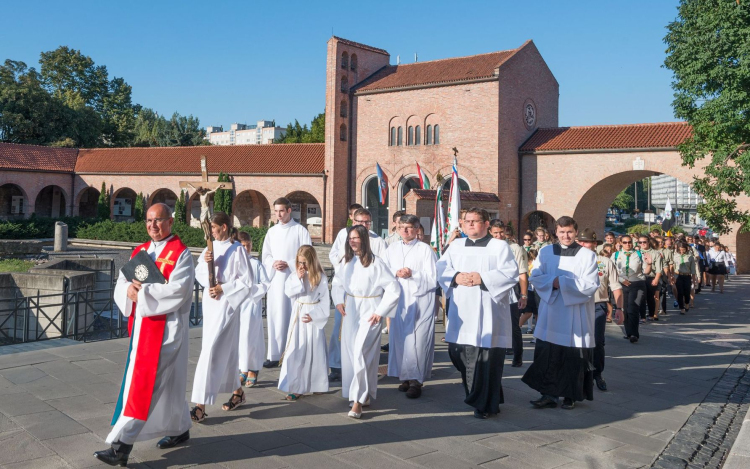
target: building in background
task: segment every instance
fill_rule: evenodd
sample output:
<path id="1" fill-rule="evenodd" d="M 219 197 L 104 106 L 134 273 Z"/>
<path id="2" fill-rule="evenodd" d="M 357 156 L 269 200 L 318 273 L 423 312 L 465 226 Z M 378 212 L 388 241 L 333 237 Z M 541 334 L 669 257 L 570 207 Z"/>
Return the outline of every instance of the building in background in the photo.
<path id="1" fill-rule="evenodd" d="M 238 145 L 267 144 L 274 143 L 275 140 L 282 137 L 286 132 L 285 128 L 275 126 L 275 121 L 260 120 L 256 124 L 250 125 L 235 123 L 231 124 L 230 130 L 224 131 L 222 126 L 210 126 L 206 127 L 206 139 L 213 145 Z"/>
<path id="2" fill-rule="evenodd" d="M 678 223 L 686 225 L 703 225 L 704 223 L 697 214 L 697 205 L 702 202 L 700 196 L 693 191 L 690 185 L 666 174 L 651 176 L 651 203 L 656 209 L 657 216 L 664 216 L 664 208 L 668 199 L 672 208 L 675 213 Z"/>

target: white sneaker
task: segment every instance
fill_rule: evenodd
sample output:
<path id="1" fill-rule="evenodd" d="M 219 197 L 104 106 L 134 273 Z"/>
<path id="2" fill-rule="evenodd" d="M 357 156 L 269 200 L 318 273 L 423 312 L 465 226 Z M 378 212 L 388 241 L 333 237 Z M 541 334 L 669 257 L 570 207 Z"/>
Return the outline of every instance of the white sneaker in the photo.
<path id="1" fill-rule="evenodd" d="M 388 334 L 389 332 L 388 328 L 386 327 L 382 329 L 381 334 Z"/>
<path id="2" fill-rule="evenodd" d="M 358 413 L 351 411 L 348 412 L 348 417 L 356 419 L 360 419 L 362 414 L 363 413 Z"/>

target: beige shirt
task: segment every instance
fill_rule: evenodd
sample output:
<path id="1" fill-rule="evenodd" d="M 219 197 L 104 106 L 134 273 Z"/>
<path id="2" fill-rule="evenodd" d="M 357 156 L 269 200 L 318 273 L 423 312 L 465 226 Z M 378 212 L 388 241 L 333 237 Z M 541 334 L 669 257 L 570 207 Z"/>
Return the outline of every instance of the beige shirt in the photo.
<path id="1" fill-rule="evenodd" d="M 630 282 L 645 281 L 646 278 L 643 272 L 644 262 L 635 250 L 629 251 L 622 250 L 613 255 L 613 257 L 620 281 L 625 280 Z"/>
<path id="2" fill-rule="evenodd" d="M 608 289 L 613 291 L 622 289 L 622 285 L 619 283 L 619 279 L 617 269 L 611 259 L 603 256 L 597 256 L 597 263 L 600 285 L 595 294 L 595 302 L 605 302 L 609 301 L 609 296 Z"/>
<path id="3" fill-rule="evenodd" d="M 674 252 L 672 249 L 666 248 L 662 248 L 661 251 L 663 258 L 663 265 L 665 268 L 669 266 L 673 266 L 674 264 Z"/>
<path id="4" fill-rule="evenodd" d="M 675 273 L 679 275 L 693 275 L 697 276 L 698 272 L 697 263 L 695 262 L 695 258 L 692 254 L 688 252 L 687 254 L 674 254 L 674 261 Z"/>
<path id="5" fill-rule="evenodd" d="M 519 274 L 523 274 L 528 273 L 529 269 L 528 262 L 528 257 L 527 253 L 524 248 L 517 244 L 518 243 L 508 242 L 509 245 L 519 268 Z"/>
<path id="6" fill-rule="evenodd" d="M 659 272 L 663 274 L 664 262 L 662 253 L 658 250 L 652 249 L 642 250 L 641 253 L 644 254 L 648 253 L 651 257 L 652 261 L 651 272 L 646 276 L 653 279 Z"/>

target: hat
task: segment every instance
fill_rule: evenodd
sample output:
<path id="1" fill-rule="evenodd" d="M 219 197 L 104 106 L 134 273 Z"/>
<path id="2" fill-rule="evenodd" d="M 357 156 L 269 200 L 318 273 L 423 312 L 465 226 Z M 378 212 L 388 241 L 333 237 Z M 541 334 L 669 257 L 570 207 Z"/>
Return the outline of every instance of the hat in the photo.
<path id="1" fill-rule="evenodd" d="M 578 241 L 593 242 L 597 242 L 597 236 L 595 231 L 589 228 L 585 228 L 582 232 L 578 234 L 578 238 L 577 236 Z"/>

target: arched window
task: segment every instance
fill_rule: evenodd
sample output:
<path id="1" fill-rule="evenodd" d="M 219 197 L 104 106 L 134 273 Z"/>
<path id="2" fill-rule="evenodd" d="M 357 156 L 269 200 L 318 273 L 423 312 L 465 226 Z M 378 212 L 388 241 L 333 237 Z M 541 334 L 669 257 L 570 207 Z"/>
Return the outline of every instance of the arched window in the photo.
<path id="1" fill-rule="evenodd" d="M 414 144 L 414 130 L 413 126 L 409 126 L 408 128 L 407 139 L 407 145 L 410 146 Z"/>
<path id="2" fill-rule="evenodd" d="M 426 145 L 431 145 L 432 143 L 432 127 L 431 125 L 427 125 L 426 129 L 425 142 Z"/>
<path id="3" fill-rule="evenodd" d="M 347 52 L 343 52 L 342 55 L 341 64 L 341 68 L 346 70 L 349 66 L 349 57 Z"/>
<path id="4" fill-rule="evenodd" d="M 357 55 L 356 54 L 352 54 L 350 64 L 351 65 L 350 68 L 353 72 L 354 71 L 357 69 L 358 63 Z"/>
<path id="5" fill-rule="evenodd" d="M 433 141 L 435 145 L 438 145 L 440 143 L 439 134 L 439 125 L 436 124 L 434 127 L 434 137 Z"/>
<path id="6" fill-rule="evenodd" d="M 340 129 L 340 140 L 342 141 L 346 141 L 347 139 L 347 128 L 345 124 L 341 124 Z"/>
<path id="7" fill-rule="evenodd" d="M 347 117 L 347 102 L 346 100 L 342 100 L 340 104 L 340 117 Z"/>
<path id="8" fill-rule="evenodd" d="M 390 136 L 389 145 L 391 146 L 395 146 L 396 144 L 396 127 L 391 127 L 390 132 Z"/>
<path id="9" fill-rule="evenodd" d="M 467 181 L 461 177 L 459 175 L 459 191 L 469 191 L 471 190 L 469 185 Z M 443 185 L 444 191 L 448 192 L 450 190 L 451 178 L 449 174 L 445 179 Z"/>
<path id="10" fill-rule="evenodd" d="M 381 236 L 387 236 L 389 233 L 389 218 L 388 214 L 389 202 L 389 197 L 386 196 L 384 204 L 380 204 L 379 199 L 380 190 L 377 177 L 373 175 L 364 182 L 362 189 L 362 199 L 364 207 L 371 212 L 372 218 L 372 225 L 370 229 L 377 234 Z"/>
<path id="11" fill-rule="evenodd" d="M 399 146 L 403 145 L 403 129 L 400 125 L 398 128 L 397 143 L 398 147 Z"/>
<path id="12" fill-rule="evenodd" d="M 347 76 L 343 76 L 341 79 L 341 91 L 344 92 L 348 91 L 348 78 Z"/>
<path id="13" fill-rule="evenodd" d="M 417 125 L 415 128 L 415 137 L 414 144 L 416 145 L 420 145 L 421 143 L 421 126 Z"/>
<path id="14" fill-rule="evenodd" d="M 407 178 L 402 181 L 400 186 L 399 203 L 400 210 L 406 210 L 406 203 L 404 197 L 413 189 L 421 189 L 421 186 L 417 177 L 412 176 Z"/>

